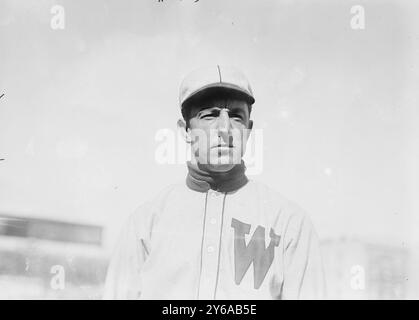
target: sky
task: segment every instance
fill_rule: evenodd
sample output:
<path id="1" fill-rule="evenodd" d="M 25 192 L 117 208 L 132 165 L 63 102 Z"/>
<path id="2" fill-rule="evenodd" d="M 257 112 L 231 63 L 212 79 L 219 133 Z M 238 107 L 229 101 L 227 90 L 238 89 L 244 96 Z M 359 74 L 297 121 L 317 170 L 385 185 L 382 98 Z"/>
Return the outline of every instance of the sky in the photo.
<path id="1" fill-rule="evenodd" d="M 417 99 L 419 36 L 415 13 L 419 6 L 415 1 L 313 1 L 303 0 L 240 1 L 202 0 L 86 1 L 19 1 L 0 0 L 0 91 L 0 159 L 0 213 L 102 225 L 105 229 L 105 246 L 111 246 L 122 224 L 132 211 L 167 185 L 185 179 L 186 164 L 160 164 L 154 159 L 159 143 L 155 135 L 163 129 L 175 131 L 179 117 L 178 94 L 180 81 L 190 71 L 199 67 L 219 64 L 237 66 L 248 76 L 256 99 L 252 114 L 255 128 L 263 132 L 262 169 L 249 177 L 266 183 L 291 200 L 295 201 L 308 212 L 321 239 L 348 237 L 398 245 L 417 244 L 419 175 L 417 147 L 419 143 Z M 365 9 L 365 29 L 351 29 L 351 8 L 359 4 Z M 51 11 L 55 4 L 64 8 L 65 29 L 53 29 L 50 24 L 56 13 Z"/>

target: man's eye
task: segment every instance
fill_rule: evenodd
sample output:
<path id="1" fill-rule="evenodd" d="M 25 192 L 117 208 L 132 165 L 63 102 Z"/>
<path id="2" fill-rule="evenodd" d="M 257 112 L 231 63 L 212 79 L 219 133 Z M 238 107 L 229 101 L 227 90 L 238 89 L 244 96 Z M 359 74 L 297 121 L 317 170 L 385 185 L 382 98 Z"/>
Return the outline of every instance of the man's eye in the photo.
<path id="1" fill-rule="evenodd" d="M 206 119 L 212 118 L 215 116 L 212 114 L 205 114 L 207 115 L 202 115 L 201 118 Z"/>

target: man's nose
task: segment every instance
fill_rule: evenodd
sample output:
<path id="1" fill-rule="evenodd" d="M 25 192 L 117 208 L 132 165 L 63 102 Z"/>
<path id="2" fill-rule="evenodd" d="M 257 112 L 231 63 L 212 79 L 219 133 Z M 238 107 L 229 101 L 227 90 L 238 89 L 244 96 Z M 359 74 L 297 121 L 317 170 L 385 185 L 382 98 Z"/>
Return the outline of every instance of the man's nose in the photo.
<path id="1" fill-rule="evenodd" d="M 229 137 L 230 133 L 231 126 L 230 119 L 228 114 L 228 110 L 224 109 L 223 108 L 220 112 L 218 119 L 218 130 L 219 136 L 221 136 L 225 142 L 228 142 Z"/>

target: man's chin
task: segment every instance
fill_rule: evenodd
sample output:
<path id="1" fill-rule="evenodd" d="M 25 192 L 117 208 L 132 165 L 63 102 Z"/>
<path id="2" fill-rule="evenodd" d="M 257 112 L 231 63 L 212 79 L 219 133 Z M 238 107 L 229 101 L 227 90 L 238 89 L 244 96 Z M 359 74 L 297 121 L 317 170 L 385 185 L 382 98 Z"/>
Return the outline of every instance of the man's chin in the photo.
<path id="1" fill-rule="evenodd" d="M 226 172 L 230 170 L 234 167 L 234 164 L 232 163 L 230 164 L 218 164 L 212 165 L 214 164 L 209 164 L 208 167 L 211 171 L 216 172 Z"/>
<path id="2" fill-rule="evenodd" d="M 216 172 L 226 172 L 232 169 L 237 163 L 234 162 L 232 156 L 227 156 L 229 157 L 219 157 L 215 159 L 211 159 L 210 164 L 209 162 L 208 167 L 211 171 Z"/>
<path id="3" fill-rule="evenodd" d="M 199 164 L 199 166 L 205 170 L 215 172 L 220 172 L 220 173 L 229 171 L 237 165 L 240 165 L 242 161 L 241 157 L 237 155 L 234 156 L 230 155 L 224 155 L 220 156 L 210 157 L 207 161 L 203 161 L 199 158 L 195 158 Z"/>

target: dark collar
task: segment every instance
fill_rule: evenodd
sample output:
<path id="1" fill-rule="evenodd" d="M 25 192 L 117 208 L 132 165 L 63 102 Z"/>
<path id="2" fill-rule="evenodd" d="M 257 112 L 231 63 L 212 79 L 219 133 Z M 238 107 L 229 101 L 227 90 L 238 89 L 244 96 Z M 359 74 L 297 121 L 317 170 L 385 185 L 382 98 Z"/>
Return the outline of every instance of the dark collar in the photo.
<path id="1" fill-rule="evenodd" d="M 226 172 L 220 172 L 222 173 L 208 171 L 204 166 L 197 164 L 192 164 L 191 161 L 187 161 L 188 174 L 186 178 L 186 183 L 189 188 L 195 191 L 202 192 L 206 192 L 210 189 L 222 192 L 231 192 L 237 190 L 243 186 L 249 181 L 245 174 L 246 168 L 243 159 L 240 164 L 235 165 L 232 169 Z"/>

